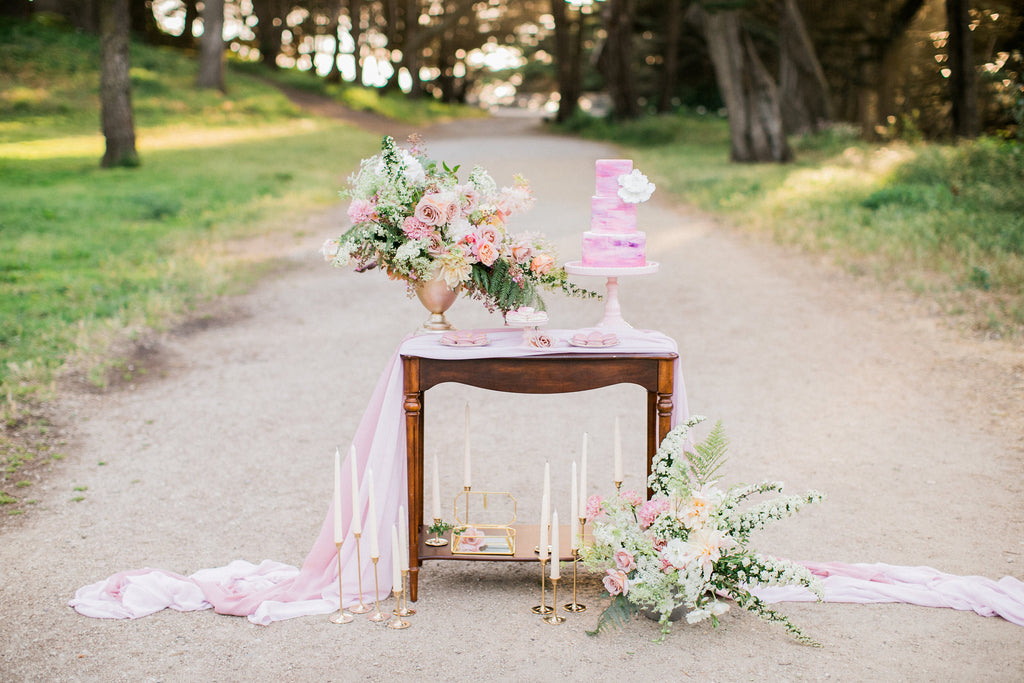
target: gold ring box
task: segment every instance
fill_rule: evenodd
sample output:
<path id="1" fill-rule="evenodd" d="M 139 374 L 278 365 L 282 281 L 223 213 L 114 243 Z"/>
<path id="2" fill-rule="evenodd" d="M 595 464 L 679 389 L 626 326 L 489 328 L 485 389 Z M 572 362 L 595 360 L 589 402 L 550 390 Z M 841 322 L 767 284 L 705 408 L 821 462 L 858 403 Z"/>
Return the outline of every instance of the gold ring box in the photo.
<path id="1" fill-rule="evenodd" d="M 472 556 L 491 555 L 504 555 L 511 556 L 515 554 L 516 530 L 511 526 L 516 518 L 517 501 L 510 493 L 466 490 L 459 494 L 454 501 L 454 515 L 456 524 L 452 531 L 452 554 Z"/>

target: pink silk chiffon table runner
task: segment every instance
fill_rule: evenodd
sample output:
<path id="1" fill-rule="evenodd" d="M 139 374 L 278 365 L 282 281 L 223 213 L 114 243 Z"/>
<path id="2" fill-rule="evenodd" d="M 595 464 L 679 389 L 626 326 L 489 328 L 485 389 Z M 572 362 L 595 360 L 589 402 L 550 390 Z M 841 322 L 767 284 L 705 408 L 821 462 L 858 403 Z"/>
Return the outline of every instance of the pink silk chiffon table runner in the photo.
<path id="1" fill-rule="evenodd" d="M 189 576 L 158 569 L 129 570 L 79 589 L 69 604 L 83 615 L 100 618 L 138 618 L 166 608 L 184 611 L 214 608 L 218 613 L 242 616 L 259 625 L 300 616 L 329 613 L 339 608 L 338 578 L 332 500 L 319 533 L 301 568 L 267 560 L 257 565 L 238 559 L 224 567 L 201 570 Z M 660 333 L 640 330 L 616 330 L 622 343 L 610 348 L 576 348 L 566 343 L 575 331 L 554 330 L 547 333 L 558 341 L 543 349 L 522 346 L 520 330 L 486 330 L 493 343 L 478 347 L 445 347 L 436 335 L 409 337 L 399 346 L 381 377 L 353 439 L 360 481 L 359 496 L 365 533 L 368 495 L 367 467 L 373 469 L 379 539 L 387 539 L 407 494 L 402 354 L 441 359 L 511 357 L 560 353 L 657 353 L 678 351 L 674 340 Z M 997 581 L 985 577 L 949 575 L 928 567 L 901 567 L 884 564 L 847 564 L 835 562 L 804 562 L 823 582 L 826 602 L 871 603 L 896 602 L 973 611 L 983 616 L 998 616 L 1024 627 L 1024 582 L 1008 575 Z M 350 465 L 347 459 L 341 469 L 345 533 L 341 549 L 343 601 L 347 607 L 359 602 L 357 570 L 362 572 L 363 602 L 372 601 L 373 571 L 364 539 L 361 568 L 356 566 L 355 539 L 351 531 Z M 753 591 L 766 602 L 805 601 L 816 599 L 807 590 L 791 587 L 763 587 Z M 685 390 L 676 359 L 673 424 L 688 417 Z M 382 542 L 378 572 L 387 586 L 392 560 L 389 543 Z"/>

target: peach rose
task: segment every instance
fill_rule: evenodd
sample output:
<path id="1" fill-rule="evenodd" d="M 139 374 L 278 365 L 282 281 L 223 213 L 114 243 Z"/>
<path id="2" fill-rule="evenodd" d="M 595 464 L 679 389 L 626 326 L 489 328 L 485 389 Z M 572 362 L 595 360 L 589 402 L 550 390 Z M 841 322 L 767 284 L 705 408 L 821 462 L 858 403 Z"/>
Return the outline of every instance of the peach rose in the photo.
<path id="1" fill-rule="evenodd" d="M 605 588 L 612 597 L 619 594 L 626 595 L 628 592 L 628 579 L 625 573 L 619 570 L 607 569 L 607 574 L 603 579 L 603 583 Z"/>
<path id="2" fill-rule="evenodd" d="M 531 271 L 540 275 L 543 275 L 549 272 L 554 266 L 554 257 L 549 254 L 539 254 L 532 259 L 530 266 Z"/>
<path id="3" fill-rule="evenodd" d="M 423 223 L 433 226 L 438 226 L 447 223 L 450 218 L 449 211 L 452 204 L 451 198 L 439 193 L 433 194 L 425 194 L 418 203 L 414 212 L 414 216 Z"/>
<path id="4" fill-rule="evenodd" d="M 477 244 L 477 259 L 484 265 L 490 267 L 495 261 L 497 259 L 498 253 L 492 242 L 485 242 L 487 241 Z"/>

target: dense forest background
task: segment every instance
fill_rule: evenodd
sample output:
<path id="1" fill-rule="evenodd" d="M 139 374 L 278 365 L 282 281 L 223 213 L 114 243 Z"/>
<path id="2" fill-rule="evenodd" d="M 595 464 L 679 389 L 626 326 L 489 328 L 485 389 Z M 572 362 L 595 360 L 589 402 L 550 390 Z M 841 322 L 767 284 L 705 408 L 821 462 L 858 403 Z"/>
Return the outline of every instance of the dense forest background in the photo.
<path id="1" fill-rule="evenodd" d="M 1024 7 L 1011 0 L 861 0 L 847 4 L 813 0 L 163 0 L 5 0 L 5 15 L 57 15 L 81 30 L 111 35 L 128 30 L 140 40 L 195 52 L 200 61 L 199 85 L 225 89 L 223 58 L 260 62 L 275 69 L 294 69 L 327 81 L 403 92 L 412 98 L 435 98 L 442 101 L 543 107 L 562 122 L 583 114 L 625 119 L 682 108 L 730 117 L 733 159 L 743 161 L 786 161 L 791 155 L 785 136 L 843 123 L 854 125 L 865 138 L 944 139 L 991 134 L 1013 139 L 1024 125 L 1024 26 Z M 127 46 L 104 52 L 105 68 Z M 124 116 L 110 126 L 127 125 Z"/>

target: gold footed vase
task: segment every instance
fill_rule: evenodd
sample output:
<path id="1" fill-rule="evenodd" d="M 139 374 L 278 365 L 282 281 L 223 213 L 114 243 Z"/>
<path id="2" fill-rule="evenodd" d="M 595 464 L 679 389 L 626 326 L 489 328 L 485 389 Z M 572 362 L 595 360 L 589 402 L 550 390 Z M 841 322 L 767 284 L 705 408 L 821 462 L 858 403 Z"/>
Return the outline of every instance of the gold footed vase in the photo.
<path id="1" fill-rule="evenodd" d="M 450 322 L 445 318 L 445 313 L 454 303 L 461 288 L 451 289 L 438 271 L 432 280 L 415 285 L 415 291 L 420 301 L 431 314 L 418 331 L 422 333 L 442 333 L 454 329 Z"/>

